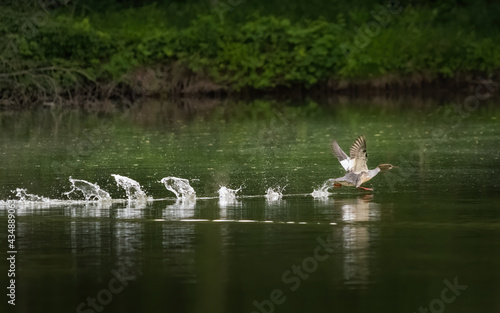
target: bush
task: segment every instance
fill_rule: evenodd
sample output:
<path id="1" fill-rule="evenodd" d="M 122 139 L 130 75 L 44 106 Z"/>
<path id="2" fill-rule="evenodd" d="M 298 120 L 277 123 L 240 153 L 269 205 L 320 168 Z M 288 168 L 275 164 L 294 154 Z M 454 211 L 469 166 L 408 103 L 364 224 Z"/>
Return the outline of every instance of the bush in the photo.
<path id="1" fill-rule="evenodd" d="M 329 18 L 319 17 L 307 20 L 301 20 L 280 15 L 253 13 L 240 19 L 242 12 L 228 12 L 223 23 L 215 12 L 199 14 L 188 22 L 179 23 L 166 8 L 154 4 L 144 7 L 85 13 L 79 18 L 64 12 L 53 17 L 32 36 L 25 36 L 21 31 L 22 21 L 30 17 L 30 12 L 22 13 L 8 8 L 3 11 L 0 32 L 3 41 L 17 48 L 4 52 L 1 64 L 0 91 L 9 93 L 13 90 L 20 93 L 37 90 L 49 93 L 59 93 L 90 83 L 123 82 L 126 76 L 139 66 L 168 65 L 174 63 L 237 91 L 242 88 L 269 89 L 278 86 L 301 85 L 307 87 L 323 82 L 331 78 L 352 80 L 363 79 L 375 79 L 387 76 L 398 78 L 424 73 L 433 77 L 453 77 L 462 73 L 479 71 L 492 74 L 500 68 L 500 32 L 497 24 L 485 30 L 483 24 L 466 14 L 467 7 L 451 7 L 447 5 L 428 6 L 424 3 L 416 7 L 407 7 L 404 12 L 393 16 L 391 22 L 369 41 L 368 45 L 346 57 L 345 43 L 352 45 L 356 35 L 354 29 L 373 19 L 369 12 L 377 7 L 364 5 Z M 176 7 L 176 13 L 188 14 L 186 10 Z M 485 14 L 484 10 L 473 9 L 481 14 Z M 191 3 L 184 8 L 192 8 L 195 4 Z M 299 5 L 294 10 L 300 11 Z"/>

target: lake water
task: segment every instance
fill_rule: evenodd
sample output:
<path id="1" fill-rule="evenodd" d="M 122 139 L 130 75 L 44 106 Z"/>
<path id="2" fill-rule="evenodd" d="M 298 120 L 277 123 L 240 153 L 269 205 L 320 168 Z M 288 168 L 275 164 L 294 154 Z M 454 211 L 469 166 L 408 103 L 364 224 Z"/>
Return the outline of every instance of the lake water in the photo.
<path id="1" fill-rule="evenodd" d="M 248 102 L 215 101 L 171 103 L 150 100 L 127 110 L 90 112 L 46 108 L 28 112 L 0 112 L 0 243 L 5 254 L 0 263 L 2 287 L 8 287 L 8 204 L 16 210 L 15 308 L 8 304 L 9 297 L 3 296 L 3 312 L 408 312 L 428 309 L 433 312 L 500 312 L 500 126 L 500 108 L 494 100 L 480 101 L 477 107 L 440 103 L 429 100 L 356 100 L 334 99 L 320 103 L 309 101 L 294 103 L 261 100 Z M 345 152 L 361 133 L 366 136 L 369 168 L 387 162 L 400 167 L 377 176 L 364 186 L 375 189 L 370 192 L 347 187 L 329 190 L 330 194 L 321 198 L 310 195 L 328 179 L 343 176 L 343 170 L 330 151 L 330 141 L 336 139 Z M 111 201 L 86 201 L 77 191 L 65 196 L 71 189 L 70 177 L 94 183 L 110 194 Z M 179 200 L 159 181 L 169 176 L 187 179 L 196 193 L 196 198 Z M 150 200 L 129 202 L 123 188 L 117 186 L 112 173 L 138 181 Z M 221 186 L 240 190 L 234 198 L 218 198 Z M 282 190 L 283 197 L 264 197 L 268 189 Z"/>

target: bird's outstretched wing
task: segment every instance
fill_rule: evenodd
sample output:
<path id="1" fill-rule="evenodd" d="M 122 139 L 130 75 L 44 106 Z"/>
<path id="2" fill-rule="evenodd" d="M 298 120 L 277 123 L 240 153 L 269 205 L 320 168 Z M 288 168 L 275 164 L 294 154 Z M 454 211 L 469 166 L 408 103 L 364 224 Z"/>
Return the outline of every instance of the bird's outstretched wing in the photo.
<path id="1" fill-rule="evenodd" d="M 352 170 L 353 160 L 348 156 L 346 154 L 340 147 L 336 141 L 334 139 L 331 144 L 332 153 L 335 155 L 345 170 L 346 172 L 350 172 Z"/>
<path id="2" fill-rule="evenodd" d="M 352 171 L 355 173 L 359 173 L 364 171 L 368 171 L 367 162 L 366 142 L 364 137 L 360 135 L 353 144 L 350 150 L 350 158 L 353 162 Z"/>

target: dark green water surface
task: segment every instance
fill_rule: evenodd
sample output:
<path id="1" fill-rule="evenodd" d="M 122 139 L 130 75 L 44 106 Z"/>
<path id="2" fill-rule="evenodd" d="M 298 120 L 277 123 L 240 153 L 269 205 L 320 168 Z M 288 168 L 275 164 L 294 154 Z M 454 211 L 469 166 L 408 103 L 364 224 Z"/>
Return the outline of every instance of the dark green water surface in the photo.
<path id="1" fill-rule="evenodd" d="M 311 101 L 294 105 L 270 101 L 257 101 L 245 103 L 213 102 L 173 104 L 149 101 L 125 111 L 85 113 L 78 110 L 42 109 L 30 112 L 0 112 L 0 245 L 0 274 L 3 291 L 8 287 L 8 224 L 6 200 L 20 200 L 12 191 L 22 187 L 28 193 L 52 199 L 44 202 L 16 202 L 16 307 L 7 304 L 8 296 L 2 296 L 2 312 L 405 312 L 495 312 L 500 312 L 500 109 L 491 100 L 474 109 L 433 103 L 345 101 L 318 104 Z M 349 188 L 331 189 L 329 197 L 315 198 L 310 194 L 328 179 L 345 175 L 342 168 L 330 152 L 329 142 L 335 138 L 346 152 L 360 134 L 366 136 L 369 168 L 388 162 L 400 168 L 380 174 L 365 185 L 374 189 L 370 192 Z M 115 200 L 102 202 L 66 201 L 70 177 L 96 183 Z M 187 178 L 197 194 L 196 201 L 179 201 L 158 181 L 167 176 Z M 111 174 L 123 175 L 138 181 L 153 201 L 127 201 L 123 189 L 118 188 Z M 217 192 L 220 187 L 242 188 L 236 201 L 220 201 Z M 282 200 L 269 201 L 264 197 L 267 188 L 285 187 Z"/>

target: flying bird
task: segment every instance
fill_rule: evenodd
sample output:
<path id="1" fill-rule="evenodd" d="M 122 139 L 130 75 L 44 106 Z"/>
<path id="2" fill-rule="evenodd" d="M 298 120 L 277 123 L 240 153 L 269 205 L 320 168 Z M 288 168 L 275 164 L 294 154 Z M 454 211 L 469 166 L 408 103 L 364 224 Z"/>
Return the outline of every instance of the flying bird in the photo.
<path id="1" fill-rule="evenodd" d="M 345 176 L 339 178 L 329 179 L 328 182 L 332 183 L 334 187 L 339 188 L 343 186 L 354 186 L 354 187 L 366 190 L 374 190 L 370 188 L 362 187 L 361 185 L 376 176 L 379 172 L 389 170 L 397 167 L 390 164 L 381 164 L 370 171 L 367 166 L 367 157 L 366 142 L 364 136 L 359 136 L 350 148 L 350 154 L 349 156 L 343 151 L 335 140 L 331 143 L 332 152 L 336 156 L 346 172 Z"/>

